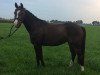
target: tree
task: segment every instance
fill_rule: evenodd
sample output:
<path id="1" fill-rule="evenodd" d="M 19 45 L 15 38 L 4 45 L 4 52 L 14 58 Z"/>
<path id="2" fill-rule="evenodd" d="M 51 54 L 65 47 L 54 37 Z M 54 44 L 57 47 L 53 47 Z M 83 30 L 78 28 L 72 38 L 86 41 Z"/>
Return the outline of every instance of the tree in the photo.
<path id="1" fill-rule="evenodd" d="M 100 25 L 100 22 L 98 21 L 93 21 L 92 24 L 95 25 Z"/>
<path id="2" fill-rule="evenodd" d="M 66 23 L 64 21 L 52 20 L 51 19 L 50 23 L 58 24 L 62 23 Z"/>
<path id="3" fill-rule="evenodd" d="M 77 20 L 76 23 L 79 24 L 83 24 L 83 21 L 81 20 Z"/>

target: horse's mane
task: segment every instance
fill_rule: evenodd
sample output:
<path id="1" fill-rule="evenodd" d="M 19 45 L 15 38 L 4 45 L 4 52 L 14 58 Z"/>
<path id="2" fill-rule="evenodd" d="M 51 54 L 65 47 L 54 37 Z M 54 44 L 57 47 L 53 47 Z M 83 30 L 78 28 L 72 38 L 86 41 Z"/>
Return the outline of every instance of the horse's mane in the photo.
<path id="1" fill-rule="evenodd" d="M 42 20 L 38 18 L 33 14 L 29 11 L 25 9 L 26 13 L 27 11 L 28 16 L 29 16 L 35 21 L 37 21 L 41 23 L 48 23 L 44 20 Z"/>

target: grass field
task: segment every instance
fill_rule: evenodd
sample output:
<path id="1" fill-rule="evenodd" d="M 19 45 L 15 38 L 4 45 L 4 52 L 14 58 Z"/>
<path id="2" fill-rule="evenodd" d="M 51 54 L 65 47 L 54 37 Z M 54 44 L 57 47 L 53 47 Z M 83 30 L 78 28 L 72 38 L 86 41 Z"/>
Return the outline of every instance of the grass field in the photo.
<path id="1" fill-rule="evenodd" d="M 100 26 L 87 26 L 85 27 L 87 32 L 86 46 L 85 61 L 85 72 L 81 72 L 80 70 L 80 66 L 77 64 L 77 60 L 75 60 L 75 63 L 72 68 L 71 66 L 69 69 L 68 65 L 70 60 L 70 55 L 69 48 L 66 42 L 65 44 L 59 46 L 49 47 L 43 47 L 44 56 L 44 60 L 46 64 L 46 66 L 45 68 L 41 67 L 38 68 L 36 65 L 35 57 L 35 53 L 32 44 L 30 43 L 29 36 L 24 26 L 21 26 L 17 32 L 10 38 L 4 40 L 0 40 L 0 75 L 100 75 Z M 11 24 L 4 23 L 0 23 L 0 36 L 6 36 L 9 32 L 9 30 L 11 26 Z"/>

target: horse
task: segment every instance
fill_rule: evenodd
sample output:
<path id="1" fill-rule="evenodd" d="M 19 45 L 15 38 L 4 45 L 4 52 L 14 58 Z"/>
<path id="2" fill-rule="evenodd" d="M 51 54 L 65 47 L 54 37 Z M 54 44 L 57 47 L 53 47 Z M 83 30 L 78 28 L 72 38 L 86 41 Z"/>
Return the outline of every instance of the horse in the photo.
<path id="1" fill-rule="evenodd" d="M 42 46 L 56 46 L 66 43 L 64 42 L 68 42 L 68 43 L 70 50 L 71 54 L 71 58 L 70 65 L 73 65 L 74 61 L 74 60 L 77 54 L 78 60 L 78 64 L 80 65 L 81 71 L 84 71 L 84 62 L 85 48 L 86 32 L 85 28 L 81 26 L 71 22 L 68 22 L 60 24 L 55 24 L 49 23 L 44 20 L 38 18 L 29 11 L 28 10 L 24 8 L 23 4 L 21 3 L 20 3 L 19 7 L 17 3 L 15 3 L 15 7 L 14 16 L 15 14 L 14 20 L 14 24 L 16 28 L 19 28 L 21 25 L 23 23 L 25 27 L 29 34 L 31 43 L 33 44 L 35 50 L 36 58 L 37 66 L 41 66 L 39 65 L 45 66 L 45 64 L 43 58 Z"/>

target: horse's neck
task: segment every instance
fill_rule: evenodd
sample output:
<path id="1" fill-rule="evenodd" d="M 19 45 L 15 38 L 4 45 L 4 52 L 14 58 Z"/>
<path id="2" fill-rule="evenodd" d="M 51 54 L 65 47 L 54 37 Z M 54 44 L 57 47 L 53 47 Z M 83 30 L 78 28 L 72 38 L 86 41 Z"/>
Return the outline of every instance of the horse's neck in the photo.
<path id="1" fill-rule="evenodd" d="M 23 23 L 25 27 L 29 33 L 33 32 L 36 27 L 36 26 L 38 22 L 38 20 L 35 20 L 35 17 L 31 15 L 28 15 L 31 13 L 28 13 L 25 18 L 23 22 Z"/>

